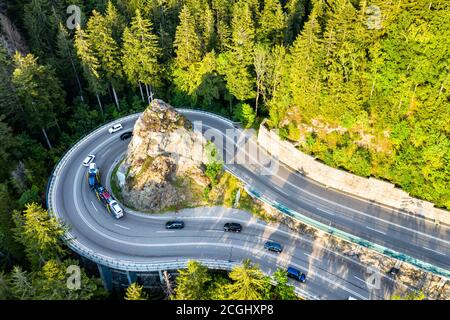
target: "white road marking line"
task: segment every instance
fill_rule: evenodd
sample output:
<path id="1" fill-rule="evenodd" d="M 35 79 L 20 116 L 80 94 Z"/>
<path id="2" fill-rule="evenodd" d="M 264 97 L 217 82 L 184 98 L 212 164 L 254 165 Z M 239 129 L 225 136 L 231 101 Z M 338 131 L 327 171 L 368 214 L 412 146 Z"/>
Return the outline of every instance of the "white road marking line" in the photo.
<path id="1" fill-rule="evenodd" d="M 165 247 L 173 245 L 171 244 L 143 244 L 132 242 L 125 241 L 109 236 L 103 232 L 94 227 L 91 223 L 89 223 L 82 213 L 82 212 L 77 201 L 74 201 L 77 213 L 88 227 L 95 232 L 108 239 L 114 242 L 132 245 L 148 247 Z M 338 282 L 330 281 L 328 278 L 316 273 L 317 276 L 325 281 L 341 287 L 348 292 L 355 293 Z M 75 175 L 73 190 L 74 199 L 78 199 L 78 189 L 76 188 L 77 182 L 81 173 L 80 168 Z M 215 246 L 224 246 L 228 247 L 228 245 L 220 243 L 210 244 L 203 243 L 204 245 Z M 202 243 L 185 243 L 182 245 L 202 245 Z M 334 251 L 330 251 L 334 254 L 342 257 L 347 260 L 348 259 L 344 256 Z M 104 144 L 108 143 L 113 140 L 110 139 L 100 144 L 101 145 L 96 148 L 100 148 Z M 366 300 L 368 299 L 356 293 L 354 295 Z M 241 249 L 249 251 L 247 247 L 242 247 Z M 303 238 L 298 236 L 293 236 L 296 238 Z M 178 243 L 173 246 L 179 246 L 180 244 Z M 272 227 L 268 227 L 272 229 L 277 229 Z M 109 257 L 111 260 L 115 260 L 113 258 Z M 354 260 L 350 262 L 355 263 Z M 252 252 L 254 250 L 249 250 Z"/>
<path id="2" fill-rule="evenodd" d="M 168 244 L 153 245 L 155 244 L 144 244 L 129 242 L 117 239 L 109 236 L 103 233 L 90 224 L 84 217 L 81 212 L 77 201 L 75 201 L 75 205 L 78 213 L 81 217 L 81 219 L 85 222 L 87 226 L 98 233 L 106 238 L 111 240 L 112 241 L 121 243 L 134 245 L 138 246 L 153 247 L 153 246 L 158 247 L 162 247 L 171 246 L 171 244 L 167 245 Z M 221 244 L 206 244 L 204 245 L 217 246 L 221 246 Z M 189 243 L 187 244 L 183 244 L 186 245 L 199 245 L 199 243 Z M 331 281 L 327 278 L 322 276 L 323 280 L 329 282 Z M 78 190 L 74 188 L 74 193 L 75 198 L 76 198 L 76 194 Z M 74 187 L 75 187 L 75 184 L 78 179 L 75 179 L 74 183 Z M 181 244 L 172 244 L 175 246 L 179 246 Z M 76 177 L 78 178 L 79 174 L 77 171 Z M 244 250 L 249 248 L 245 247 L 242 247 Z M 54 185 L 57 185 L 56 181 Z M 336 285 L 340 286 L 339 283 Z M 321 278 L 319 274 L 318 276 L 320 278 Z"/>
<path id="3" fill-rule="evenodd" d="M 156 231 L 156 233 L 174 233 L 174 231 Z"/>
<path id="4" fill-rule="evenodd" d="M 367 282 L 365 280 L 360 278 L 356 276 L 353 277 L 356 278 L 356 279 L 361 281 L 365 283 Z"/>
<path id="5" fill-rule="evenodd" d="M 113 224 L 121 228 L 125 229 L 130 230 L 130 228 L 123 226 L 115 223 Z"/>
<path id="6" fill-rule="evenodd" d="M 326 202 L 365 216 L 374 219 L 394 226 L 408 231 L 419 234 L 425 237 L 427 237 L 450 245 L 450 242 L 440 238 L 406 227 L 381 218 L 376 217 L 366 213 L 346 206 L 332 201 L 325 198 L 319 196 L 313 193 L 303 189 L 292 183 L 288 180 L 283 179 L 282 177 L 274 173 L 273 176 L 279 180 L 283 183 L 291 185 L 295 189 L 299 190 L 299 191 Z M 231 139 L 222 133 L 226 140 L 231 140 Z M 255 161 L 255 158 L 248 154 L 249 158 Z M 213 128 L 209 126 L 204 124 L 202 125 L 207 128 Z M 288 169 L 288 166 L 285 168 Z M 290 170 L 287 171 L 291 172 Z"/>
<path id="7" fill-rule="evenodd" d="M 98 212 L 98 211 L 93 202 L 91 200 L 91 203 L 96 212 Z"/>
<path id="8" fill-rule="evenodd" d="M 289 196 L 289 195 L 280 188 L 276 187 L 277 191 L 283 193 L 284 195 Z"/>
<path id="9" fill-rule="evenodd" d="M 435 250 L 427 247 L 422 247 L 425 249 L 429 251 L 431 251 L 441 255 L 444 255 L 445 257 L 446 254 Z"/>
<path id="10" fill-rule="evenodd" d="M 385 235 L 386 235 L 386 233 L 382 231 L 376 229 L 366 226 L 366 228 L 379 233 Z"/>
<path id="11" fill-rule="evenodd" d="M 327 210 L 326 210 L 316 207 L 316 209 L 326 213 L 334 216 L 336 214 L 332 212 L 331 212 Z"/>
<path id="12" fill-rule="evenodd" d="M 319 258 L 315 257 L 310 254 L 308 254 L 304 252 L 303 254 L 310 258 L 318 261 L 323 261 Z"/>

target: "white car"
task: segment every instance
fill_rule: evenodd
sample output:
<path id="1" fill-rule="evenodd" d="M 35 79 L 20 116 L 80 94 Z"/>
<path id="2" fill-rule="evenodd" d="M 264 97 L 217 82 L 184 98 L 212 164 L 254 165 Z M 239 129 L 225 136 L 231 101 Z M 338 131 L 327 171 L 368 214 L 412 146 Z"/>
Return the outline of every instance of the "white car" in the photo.
<path id="1" fill-rule="evenodd" d="M 119 122 L 118 124 L 114 124 L 111 128 L 108 129 L 108 132 L 111 134 L 116 132 L 124 128 L 122 126 Z"/>
<path id="2" fill-rule="evenodd" d="M 115 200 L 112 200 L 109 204 L 111 209 L 112 209 L 114 216 L 118 219 L 122 217 L 123 215 L 123 211 L 121 207 L 119 205 Z"/>
<path id="3" fill-rule="evenodd" d="M 91 155 L 93 154 L 89 155 L 83 160 L 83 166 L 87 167 L 91 164 L 89 163 L 92 163 L 95 158 L 95 155 Z"/>

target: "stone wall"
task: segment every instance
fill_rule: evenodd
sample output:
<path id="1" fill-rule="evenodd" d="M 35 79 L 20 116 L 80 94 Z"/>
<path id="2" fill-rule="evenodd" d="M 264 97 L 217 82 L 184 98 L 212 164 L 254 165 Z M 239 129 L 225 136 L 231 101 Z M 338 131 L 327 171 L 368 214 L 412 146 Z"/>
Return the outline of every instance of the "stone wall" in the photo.
<path id="1" fill-rule="evenodd" d="M 280 162 L 285 164 L 317 182 L 326 186 L 370 201 L 430 219 L 438 223 L 442 223 L 450 225 L 450 215 L 448 211 L 436 208 L 433 203 L 414 198 L 404 191 L 394 186 L 393 184 L 372 178 L 364 178 L 326 165 L 316 160 L 311 156 L 304 153 L 299 150 L 290 142 L 281 140 L 276 131 L 267 129 L 263 122 L 260 127 L 258 135 L 258 142 L 261 147 L 278 158 Z"/>

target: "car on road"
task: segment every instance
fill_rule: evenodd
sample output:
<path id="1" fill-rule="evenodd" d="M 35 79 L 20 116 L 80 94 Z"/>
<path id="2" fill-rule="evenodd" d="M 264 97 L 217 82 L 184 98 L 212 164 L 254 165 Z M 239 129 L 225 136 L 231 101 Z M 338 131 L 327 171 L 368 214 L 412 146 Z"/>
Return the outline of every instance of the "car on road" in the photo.
<path id="1" fill-rule="evenodd" d="M 83 166 L 87 167 L 92 163 L 95 158 L 95 155 L 91 155 L 93 154 L 89 155 L 84 159 L 82 165 L 83 163 Z"/>
<path id="2" fill-rule="evenodd" d="M 267 250 L 272 251 L 277 253 L 281 253 L 283 249 L 281 245 L 279 243 L 271 241 L 266 241 L 264 245 L 264 248 Z"/>
<path id="3" fill-rule="evenodd" d="M 166 229 L 180 229 L 184 228 L 184 222 L 182 221 L 167 221 L 165 225 Z"/>
<path id="4" fill-rule="evenodd" d="M 306 275 L 297 269 L 292 267 L 288 267 L 287 272 L 287 276 L 294 279 L 299 281 L 301 282 L 305 282 L 306 280 Z"/>
<path id="5" fill-rule="evenodd" d="M 132 131 L 128 131 L 123 133 L 120 135 L 120 139 L 122 140 L 125 140 L 131 137 L 132 137 L 133 134 Z"/>
<path id="6" fill-rule="evenodd" d="M 123 211 L 119 204 L 115 200 L 111 200 L 109 204 L 111 209 L 113 212 L 115 217 L 118 219 L 123 216 Z"/>
<path id="7" fill-rule="evenodd" d="M 225 223 L 224 227 L 224 231 L 229 232 L 229 231 L 234 232 L 241 232 L 242 228 L 242 226 L 238 223 Z"/>
<path id="8" fill-rule="evenodd" d="M 392 267 L 389 271 L 388 273 L 392 276 L 394 277 L 398 275 L 400 271 L 400 269 L 395 267 Z"/>
<path id="9" fill-rule="evenodd" d="M 122 126 L 120 123 L 116 123 L 118 124 L 115 124 L 110 128 L 108 130 L 109 133 L 111 134 L 116 132 L 124 128 Z"/>

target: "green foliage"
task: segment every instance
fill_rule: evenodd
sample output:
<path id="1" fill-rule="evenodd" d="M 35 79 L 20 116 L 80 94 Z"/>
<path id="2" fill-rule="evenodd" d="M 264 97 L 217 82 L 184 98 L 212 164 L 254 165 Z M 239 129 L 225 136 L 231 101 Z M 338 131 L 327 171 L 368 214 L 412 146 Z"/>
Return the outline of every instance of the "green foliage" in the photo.
<path id="1" fill-rule="evenodd" d="M 176 279 L 176 284 L 175 295 L 170 298 L 177 300 L 202 300 L 206 299 L 213 300 L 255 300 L 274 299 L 293 300 L 297 299 L 294 293 L 294 288 L 287 283 L 287 272 L 279 269 L 274 273 L 273 277 L 277 284 L 276 286 L 271 285 L 269 277 L 264 275 L 257 265 L 252 264 L 249 259 L 243 261 L 242 265 L 237 266 L 225 276 L 220 273 L 208 271 L 207 268 L 196 261 L 190 260 L 186 270 L 179 270 L 179 275 Z"/>
<path id="2" fill-rule="evenodd" d="M 41 265 L 50 260 L 63 256 L 66 252 L 64 247 L 60 239 L 65 232 L 65 230 L 61 223 L 54 218 L 50 216 L 48 212 L 35 203 L 26 204 L 24 212 L 15 211 L 13 214 L 13 219 L 16 226 L 14 230 L 16 240 L 24 246 L 29 261 L 35 266 Z"/>
<path id="3" fill-rule="evenodd" d="M 175 294 L 172 298 L 175 300 L 199 300 L 208 299 L 208 292 L 207 288 L 211 278 L 208 273 L 208 269 L 196 261 L 190 260 L 188 263 L 186 270 L 179 270 L 179 275 L 176 280 L 176 285 Z"/>
<path id="4" fill-rule="evenodd" d="M 414 0 L 392 1 L 373 0 L 370 4 L 380 7 L 383 14 L 381 24 L 373 29 L 365 1 L 250 0 L 128 1 L 64 1 L 31 0 L 7 2 L 7 12 L 13 22 L 24 22 L 13 29 L 23 32 L 31 54 L 8 53 L 0 43 L 0 134 L 3 138 L 0 144 L 0 247 L 3 254 L 2 264 L 10 267 L 17 262 L 23 263 L 23 249 L 31 263 L 33 270 L 24 269 L 0 276 L 0 297 L 68 297 L 65 293 L 39 290 L 35 278 L 46 279 L 42 267 L 47 261 L 61 259 L 60 243 L 54 241 L 59 233 L 46 212 L 35 205 L 20 212 L 27 203 L 39 201 L 53 165 L 74 141 L 103 122 L 144 108 L 138 84 L 156 87 L 155 95 L 176 105 L 202 108 L 239 119 L 245 127 L 257 126 L 261 118 L 268 117 L 268 127 L 278 129 L 283 138 L 299 142 L 300 148 L 328 164 L 364 176 L 373 176 L 391 181 L 413 195 L 432 202 L 441 207 L 450 208 L 449 72 L 450 22 L 449 7 L 445 1 Z M 240 185 L 223 174 L 220 178 L 220 164 L 216 161 L 206 171 L 215 187 L 205 189 L 205 198 L 230 205 Z M 84 14 L 81 28 L 73 32 L 65 28 L 65 8 L 70 4 L 79 4 Z M 258 206 L 243 192 L 239 206 L 258 214 Z M 210 297 L 227 298 L 227 293 L 212 281 L 207 287 Z M 21 289 L 15 293 L 4 289 L 12 278 Z M 230 279 L 221 277 L 219 282 L 231 284 Z M 278 292 L 277 297 L 290 295 Z"/>
<path id="5" fill-rule="evenodd" d="M 276 284 L 271 294 L 271 299 L 274 300 L 296 300 L 298 299 L 296 295 L 295 294 L 294 288 L 293 286 L 288 284 L 288 282 L 287 271 L 281 269 L 277 269 L 273 275 L 273 277 L 276 282 Z"/>
<path id="6" fill-rule="evenodd" d="M 134 281 L 126 290 L 126 291 L 124 299 L 127 300 L 146 300 L 148 299 L 148 295 L 144 292 L 143 286 L 139 285 L 135 282 Z"/>
<path id="7" fill-rule="evenodd" d="M 149 84 L 153 87 L 158 87 L 160 84 L 160 79 L 161 69 L 158 62 L 158 58 L 160 54 L 160 50 L 158 46 L 158 37 L 153 34 L 150 20 L 143 18 L 139 10 L 137 10 L 132 20 L 130 27 L 126 27 L 123 36 L 122 62 L 124 71 L 129 82 L 135 85 L 140 83 Z"/>
<path id="8" fill-rule="evenodd" d="M 230 50 L 224 54 L 220 54 L 218 60 L 218 69 L 220 74 L 224 75 L 228 91 L 239 100 L 243 100 L 250 99 L 255 97 L 254 86 L 254 80 L 251 73 L 250 68 L 252 64 L 252 56 L 251 54 L 254 43 L 255 35 L 255 28 L 250 8 L 247 2 L 241 1 L 236 1 L 233 6 L 233 18 L 231 24 L 231 39 Z"/>
<path id="9" fill-rule="evenodd" d="M 424 300 L 426 296 L 425 295 L 422 291 L 412 291 L 414 292 L 410 292 L 405 295 L 395 295 L 391 296 L 391 300 Z"/>
<path id="10" fill-rule="evenodd" d="M 270 284 L 269 280 L 256 265 L 253 265 L 248 259 L 243 261 L 242 265 L 234 267 L 229 276 L 234 282 L 226 286 L 227 298 L 233 300 L 260 300 L 267 299 L 267 296 L 270 289 Z"/>
<path id="11" fill-rule="evenodd" d="M 263 9 L 260 16 L 259 20 L 258 37 L 260 42 L 264 43 L 273 44 L 281 44 L 283 40 L 284 33 L 287 26 L 286 16 L 282 10 L 282 6 L 279 0 L 264 0 Z"/>
<path id="12" fill-rule="evenodd" d="M 234 109 L 234 115 L 235 119 L 239 120 L 245 128 L 251 128 L 255 120 L 256 116 L 256 114 L 252 107 L 248 104 L 244 103 L 239 103 Z"/>
<path id="13" fill-rule="evenodd" d="M 95 298 L 104 297 L 106 293 L 102 287 L 99 279 L 89 278 L 83 269 L 81 269 L 80 280 L 80 289 L 70 289 L 67 284 L 69 280 L 68 275 L 71 273 L 66 273 L 68 266 L 78 266 L 77 262 L 69 259 L 62 262 L 55 260 L 49 260 L 41 268 L 36 271 L 28 272 L 19 267 L 14 267 L 10 275 L 9 281 L 13 298 L 21 300 L 89 300 Z"/>
<path id="14" fill-rule="evenodd" d="M 175 59 L 177 67 L 181 68 L 185 68 L 189 67 L 192 63 L 199 62 L 202 56 L 201 49 L 201 42 L 195 28 L 194 20 L 190 11 L 187 5 L 184 5 L 179 17 L 180 23 L 177 28 L 174 42 L 174 46 L 176 55 L 176 59 Z"/>
<path id="15" fill-rule="evenodd" d="M 64 100 L 65 94 L 62 88 L 59 80 L 51 67 L 42 66 L 37 63 L 37 58 L 30 54 L 22 56 L 17 52 L 14 57 L 14 63 L 15 69 L 12 76 L 12 83 L 13 83 L 24 113 L 27 126 L 30 132 L 34 133 L 39 130 L 46 129 L 57 125 L 57 116 L 65 111 L 65 104 Z M 19 108 L 16 112 L 22 112 Z"/>
<path id="16" fill-rule="evenodd" d="M 35 185 L 32 186 L 32 187 L 24 192 L 23 192 L 18 201 L 19 206 L 21 207 L 25 207 L 26 204 L 35 203 L 39 203 L 40 201 L 40 196 L 38 187 Z"/>

